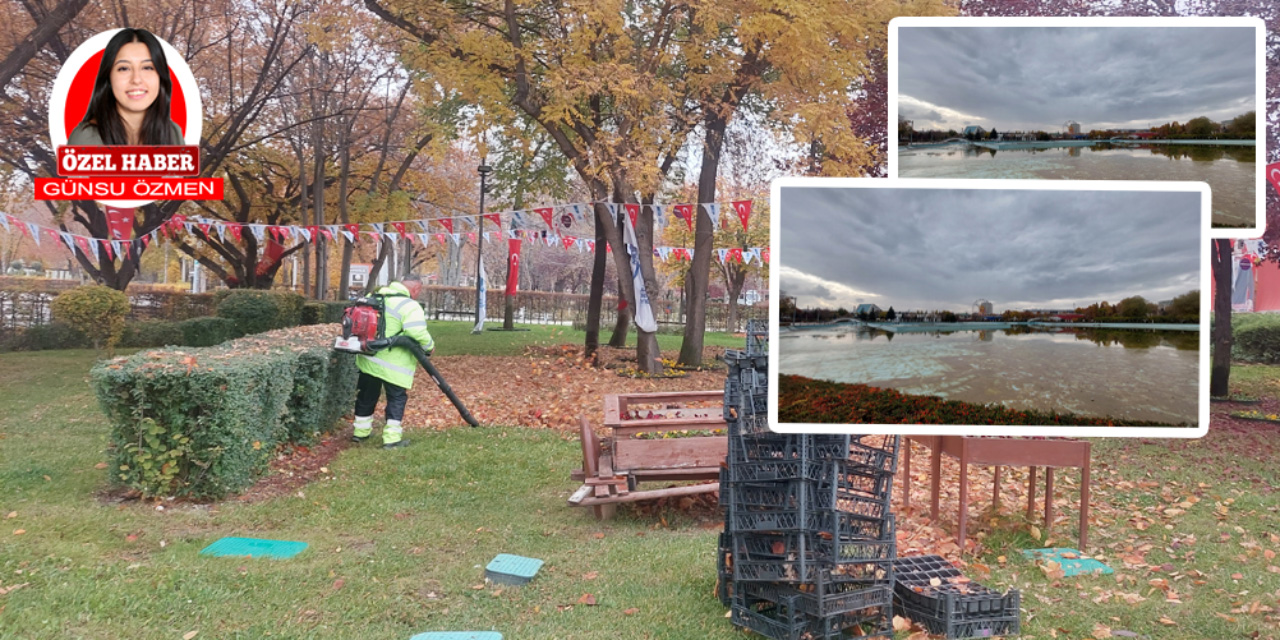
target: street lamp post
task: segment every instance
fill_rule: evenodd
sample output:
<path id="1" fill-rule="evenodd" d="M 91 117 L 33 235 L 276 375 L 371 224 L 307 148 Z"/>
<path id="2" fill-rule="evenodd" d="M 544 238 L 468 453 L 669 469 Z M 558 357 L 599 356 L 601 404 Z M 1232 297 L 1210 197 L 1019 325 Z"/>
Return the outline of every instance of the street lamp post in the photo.
<path id="1" fill-rule="evenodd" d="M 485 196 L 487 189 L 487 177 L 492 171 L 492 167 L 488 166 L 483 157 L 481 163 L 477 170 L 480 176 L 481 183 L 480 188 L 478 235 L 477 239 L 478 245 L 476 279 L 476 319 L 477 325 L 481 321 L 480 314 L 482 292 L 480 275 L 484 236 L 483 228 L 484 224 Z"/>

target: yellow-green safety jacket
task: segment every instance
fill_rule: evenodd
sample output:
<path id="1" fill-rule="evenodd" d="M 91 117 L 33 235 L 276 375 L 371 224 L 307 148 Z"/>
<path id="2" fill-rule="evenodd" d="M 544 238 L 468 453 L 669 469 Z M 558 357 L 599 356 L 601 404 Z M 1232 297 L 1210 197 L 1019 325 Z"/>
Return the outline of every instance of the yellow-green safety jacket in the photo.
<path id="1" fill-rule="evenodd" d="M 410 297 L 408 289 L 401 282 L 394 282 L 380 289 L 375 293 L 385 296 L 385 336 L 393 337 L 402 333 L 414 338 L 426 352 L 434 351 L 434 341 L 427 329 L 425 312 L 421 305 Z M 360 371 L 407 389 L 412 387 L 414 376 L 418 363 L 414 355 L 407 348 L 395 347 L 376 352 L 372 355 L 357 354 L 357 365 Z"/>

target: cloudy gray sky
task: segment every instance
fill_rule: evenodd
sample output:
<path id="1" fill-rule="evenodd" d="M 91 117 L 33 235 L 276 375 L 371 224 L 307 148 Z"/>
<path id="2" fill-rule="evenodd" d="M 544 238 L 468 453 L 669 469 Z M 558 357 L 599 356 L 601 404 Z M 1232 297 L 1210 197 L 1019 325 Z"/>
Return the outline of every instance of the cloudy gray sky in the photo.
<path id="1" fill-rule="evenodd" d="M 1083 130 L 1143 128 L 1205 116 L 1219 123 L 1256 108 L 1256 57 L 1254 29 L 1246 27 L 916 27 L 898 29 L 898 113 L 914 122 L 915 130 L 960 129 L 975 124 L 987 129 L 1060 131 L 1067 120 L 1080 122 Z"/>
<path id="2" fill-rule="evenodd" d="M 1199 193 L 1100 191 L 814 187 L 781 188 L 780 289 L 803 307 L 852 308 L 866 301 L 883 309 L 968 311 L 980 297 L 993 301 L 997 314 L 1007 309 L 1074 308 L 1105 300 L 1113 304 L 1137 294 L 1153 301 L 1166 300 L 1199 288 L 1201 230 Z"/>

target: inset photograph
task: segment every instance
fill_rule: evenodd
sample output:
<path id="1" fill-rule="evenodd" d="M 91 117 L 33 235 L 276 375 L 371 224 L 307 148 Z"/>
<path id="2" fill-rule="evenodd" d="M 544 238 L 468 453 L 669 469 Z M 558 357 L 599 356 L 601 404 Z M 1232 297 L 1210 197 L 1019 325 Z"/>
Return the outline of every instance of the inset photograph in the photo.
<path id="1" fill-rule="evenodd" d="M 1098 19 L 906 19 L 891 23 L 890 115 L 896 120 L 897 134 L 891 134 L 890 176 L 909 178 L 1204 181 L 1212 188 L 1214 237 L 1254 237 L 1263 229 L 1263 105 L 1262 22 L 1254 19 L 1174 19 L 1170 20 Z"/>
<path id="2" fill-rule="evenodd" d="M 859 425 L 857 433 L 962 433 L 966 435 L 1168 435 L 1191 437 L 1207 423 L 1207 335 L 1200 320 L 1208 317 L 1207 247 L 1202 224 L 1210 214 L 1207 188 L 1196 183 L 904 181 L 797 179 L 775 184 L 774 300 L 778 300 L 770 369 L 777 373 L 777 428 L 782 431 L 837 425 Z M 968 425 L 951 431 L 936 425 Z"/>

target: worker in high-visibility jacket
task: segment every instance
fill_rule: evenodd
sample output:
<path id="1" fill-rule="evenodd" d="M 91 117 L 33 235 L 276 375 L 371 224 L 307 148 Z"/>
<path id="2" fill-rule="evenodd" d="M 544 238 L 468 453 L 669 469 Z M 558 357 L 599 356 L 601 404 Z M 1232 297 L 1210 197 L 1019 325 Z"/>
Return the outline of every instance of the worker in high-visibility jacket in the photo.
<path id="1" fill-rule="evenodd" d="M 360 372 L 357 387 L 353 440 L 361 443 L 372 435 L 374 411 L 382 391 L 386 391 L 386 424 L 383 430 L 383 448 L 393 448 L 407 445 L 408 441 L 403 439 L 401 422 L 418 363 L 414 355 L 405 347 L 395 347 L 375 352 L 371 355 L 357 355 L 357 365 Z M 389 338 L 403 333 L 417 341 L 429 355 L 434 349 L 434 341 L 427 329 L 426 316 L 423 308 L 416 300 L 421 291 L 422 281 L 416 276 L 408 276 L 379 289 L 375 294 L 384 296 L 385 336 Z"/>

